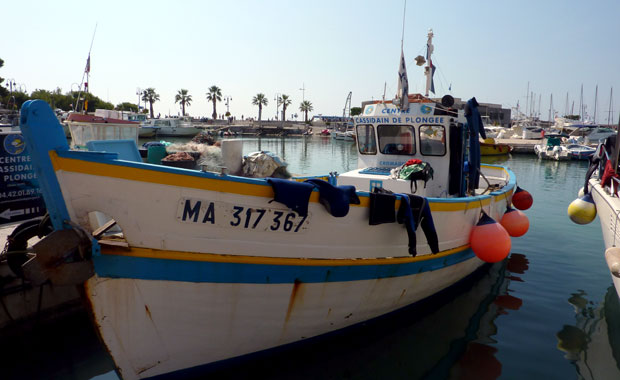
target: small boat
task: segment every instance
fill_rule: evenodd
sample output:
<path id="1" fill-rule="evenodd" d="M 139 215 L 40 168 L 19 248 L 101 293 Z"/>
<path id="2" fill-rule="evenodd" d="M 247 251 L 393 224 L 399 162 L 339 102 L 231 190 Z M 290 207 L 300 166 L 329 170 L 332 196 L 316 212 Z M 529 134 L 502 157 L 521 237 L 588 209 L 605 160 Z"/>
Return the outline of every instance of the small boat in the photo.
<path id="1" fill-rule="evenodd" d="M 571 156 L 567 148 L 562 143 L 562 139 L 565 135 L 550 134 L 546 134 L 541 142 L 541 143 L 534 146 L 534 150 L 538 157 L 542 159 L 546 159 L 559 161 L 566 160 L 570 160 Z"/>
<path id="2" fill-rule="evenodd" d="M 203 130 L 194 126 L 193 126 L 191 117 L 186 116 L 184 117 L 164 118 L 158 119 L 151 119 L 141 125 L 143 128 L 148 127 L 153 127 L 158 128 L 157 132 L 157 136 L 168 137 L 182 137 L 195 136 Z"/>
<path id="3" fill-rule="evenodd" d="M 480 151 L 482 156 L 487 156 L 508 155 L 513 149 L 513 147 L 507 144 L 497 143 L 494 138 L 488 138 L 480 143 Z"/>
<path id="4" fill-rule="evenodd" d="M 571 159 L 578 160 L 586 160 L 590 159 L 596 151 L 596 148 L 585 145 L 572 143 L 564 145 L 568 151 Z"/>
<path id="5" fill-rule="evenodd" d="M 22 109 L 21 128 L 46 200 L 54 230 L 41 241 L 36 255 L 23 266 L 30 278 L 44 281 L 85 284 L 85 294 L 97 329 L 123 378 L 132 379 L 181 374 L 202 369 L 214 363 L 293 343 L 355 325 L 426 299 L 459 283 L 487 262 L 501 262 L 510 252 L 510 237 L 495 220 L 503 219 L 517 189 L 515 173 L 502 166 L 480 165 L 478 136 L 467 137 L 467 122 L 476 130 L 482 129 L 475 97 L 468 102 L 469 115 L 451 107 L 455 101 L 447 95 L 440 105 L 428 99 L 421 103 L 396 102 L 366 105 L 361 116 L 354 119 L 357 136 L 358 168 L 346 173 L 292 179 L 256 178 L 148 164 L 121 159 L 112 151 L 71 151 L 49 106 L 40 100 L 26 102 Z M 222 151 L 228 170 L 241 162 L 240 140 L 234 141 L 238 154 Z M 112 237 L 105 234 L 114 225 L 117 231 Z M 464 148 L 471 141 L 466 165 Z M 104 219 L 90 217 L 95 212 Z"/>

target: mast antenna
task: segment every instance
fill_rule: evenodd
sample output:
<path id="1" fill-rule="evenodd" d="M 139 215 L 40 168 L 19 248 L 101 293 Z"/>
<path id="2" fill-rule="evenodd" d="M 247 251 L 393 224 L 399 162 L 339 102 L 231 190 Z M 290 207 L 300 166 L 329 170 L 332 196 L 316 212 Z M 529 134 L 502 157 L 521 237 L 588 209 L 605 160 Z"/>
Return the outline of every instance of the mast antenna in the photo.
<path id="1" fill-rule="evenodd" d="M 90 55 L 94 41 L 95 36 L 98 23 L 96 23 L 91 42 L 89 49 L 89 51 L 86 65 L 80 85 L 80 89 L 79 90 L 77 99 L 74 107 L 74 111 L 77 111 L 78 105 L 80 100 L 83 87 L 84 86 L 85 93 L 86 92 L 88 92 L 89 75 L 90 69 Z M 84 77 L 86 77 L 86 82 L 84 81 Z M 85 87 L 84 83 L 86 83 Z M 83 111 L 87 111 L 86 109 Z"/>

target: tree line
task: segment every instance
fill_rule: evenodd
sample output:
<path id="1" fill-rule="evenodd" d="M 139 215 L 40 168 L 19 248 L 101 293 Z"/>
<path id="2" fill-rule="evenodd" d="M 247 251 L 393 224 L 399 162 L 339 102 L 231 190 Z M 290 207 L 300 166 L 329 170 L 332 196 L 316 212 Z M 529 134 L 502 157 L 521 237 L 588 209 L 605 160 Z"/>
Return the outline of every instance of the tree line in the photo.
<path id="1" fill-rule="evenodd" d="M 97 109 L 114 109 L 124 111 L 140 112 L 140 106 L 129 102 L 123 102 L 116 105 L 105 101 L 90 93 L 78 91 L 71 91 L 63 93 L 60 88 L 50 91 L 38 88 L 29 94 L 20 90 L 10 90 L 3 86 L 4 78 L 0 77 L 0 103 L 7 108 L 16 110 L 20 109 L 23 103 L 32 99 L 40 99 L 45 101 L 54 109 L 65 111 L 77 110 L 89 112 L 93 112 Z M 206 100 L 212 103 L 213 109 L 212 118 L 217 119 L 217 103 L 222 101 L 222 91 L 218 86 L 212 85 L 206 94 Z M 160 100 L 160 96 L 154 88 L 147 88 L 141 92 L 141 100 L 150 105 L 148 110 L 150 117 L 154 117 L 153 104 Z M 180 89 L 175 96 L 175 102 L 181 105 L 183 117 L 186 115 L 186 107 L 190 106 L 193 100 L 187 89 Z M 259 93 L 251 99 L 253 105 L 258 106 L 258 120 L 262 120 L 262 107 L 268 105 L 268 99 L 263 93 Z M 277 97 L 276 101 L 278 107 L 282 106 L 281 120 L 286 120 L 286 112 L 292 101 L 288 95 L 282 94 Z M 313 111 L 312 101 L 304 100 L 299 104 L 299 109 L 304 115 L 304 120 L 308 123 L 308 112 Z M 5 62 L 0 58 L 0 69 Z"/>

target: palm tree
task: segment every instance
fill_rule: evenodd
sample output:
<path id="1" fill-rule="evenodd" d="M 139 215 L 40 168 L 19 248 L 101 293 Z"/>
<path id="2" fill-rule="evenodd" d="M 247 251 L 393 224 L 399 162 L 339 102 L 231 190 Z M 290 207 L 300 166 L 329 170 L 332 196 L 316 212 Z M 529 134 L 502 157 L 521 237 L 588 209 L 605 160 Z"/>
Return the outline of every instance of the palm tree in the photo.
<path id="1" fill-rule="evenodd" d="M 268 105 L 268 100 L 263 93 L 258 93 L 257 95 L 253 97 L 252 102 L 253 105 L 257 105 L 259 107 L 258 120 L 259 121 L 261 121 L 262 109 L 263 105 L 266 106 Z"/>
<path id="2" fill-rule="evenodd" d="M 221 101 L 222 100 L 222 96 L 221 89 L 218 87 L 214 85 L 209 88 L 209 91 L 210 92 L 206 93 L 207 100 L 213 102 L 213 110 L 212 117 L 214 120 L 217 119 L 216 104 L 217 101 Z"/>
<path id="3" fill-rule="evenodd" d="M 191 106 L 192 96 L 188 94 L 188 90 L 184 89 L 180 89 L 182 90 L 179 90 L 175 97 L 175 103 L 180 103 L 182 107 L 182 115 L 185 116 L 185 109 L 186 105 Z"/>
<path id="4" fill-rule="evenodd" d="M 154 102 L 159 101 L 159 95 L 156 93 L 154 88 L 147 88 L 143 93 L 142 97 L 142 101 L 149 102 L 150 106 L 150 114 L 151 118 L 154 118 L 153 105 Z"/>
<path id="5" fill-rule="evenodd" d="M 288 95 L 283 94 L 282 96 L 278 98 L 278 104 L 283 106 L 282 113 L 282 121 L 284 121 L 286 120 L 285 116 L 286 112 L 286 109 L 292 102 Z"/>
<path id="6" fill-rule="evenodd" d="M 305 123 L 308 123 L 308 112 L 314 111 L 313 110 L 313 106 L 311 102 L 309 101 L 305 101 L 305 100 L 300 103 L 299 110 L 305 114 Z"/>

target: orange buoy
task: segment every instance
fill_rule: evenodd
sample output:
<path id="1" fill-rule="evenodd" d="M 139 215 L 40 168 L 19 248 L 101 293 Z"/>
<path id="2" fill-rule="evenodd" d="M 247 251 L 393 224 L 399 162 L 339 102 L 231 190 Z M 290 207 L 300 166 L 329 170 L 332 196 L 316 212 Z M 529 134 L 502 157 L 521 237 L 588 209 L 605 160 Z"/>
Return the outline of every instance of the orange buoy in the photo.
<path id="1" fill-rule="evenodd" d="M 514 207 L 520 210 L 526 210 L 531 207 L 533 203 L 533 199 L 530 193 L 524 190 L 517 186 L 516 190 L 512 197 L 512 203 Z"/>
<path id="2" fill-rule="evenodd" d="M 479 259 L 489 263 L 493 263 L 501 261 L 507 257 L 511 248 L 511 242 L 509 234 L 504 227 L 491 218 L 486 213 L 482 212 L 482 216 L 477 224 L 472 230 L 470 237 L 471 248 Z"/>
<path id="3" fill-rule="evenodd" d="M 529 227 L 529 220 L 527 216 L 522 212 L 511 207 L 508 207 L 507 211 L 505 212 L 500 221 L 500 223 L 506 230 L 511 237 L 519 237 L 524 235 L 528 231 Z"/>

